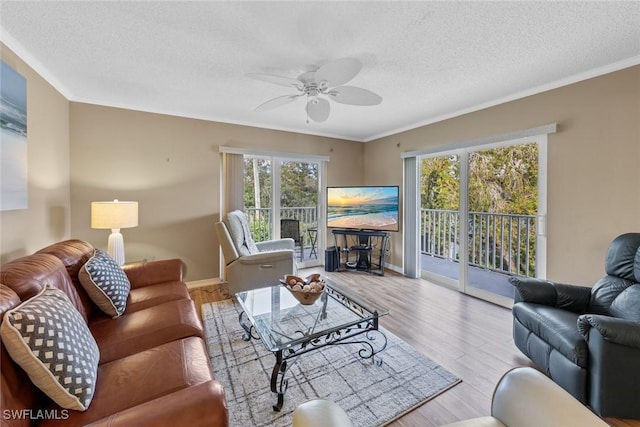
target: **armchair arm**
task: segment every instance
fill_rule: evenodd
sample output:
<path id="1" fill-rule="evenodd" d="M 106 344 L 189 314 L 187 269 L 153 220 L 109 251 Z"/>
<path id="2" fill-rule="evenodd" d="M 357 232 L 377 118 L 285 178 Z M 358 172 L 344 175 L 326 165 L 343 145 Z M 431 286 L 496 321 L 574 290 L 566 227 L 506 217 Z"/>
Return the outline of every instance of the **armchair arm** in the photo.
<path id="1" fill-rule="evenodd" d="M 555 306 L 557 295 L 552 283 L 545 280 L 514 276 L 509 278 L 509 282 L 515 287 L 515 291 L 514 302 L 528 302 L 551 306 Z"/>
<path id="2" fill-rule="evenodd" d="M 257 249 L 261 252 L 274 251 L 288 249 L 295 250 L 295 245 L 294 240 L 290 238 L 282 238 L 284 239 L 279 239 L 260 242 L 256 242 Z"/>
<path id="3" fill-rule="evenodd" d="M 141 262 L 124 265 L 123 269 L 129 279 L 132 288 L 138 288 L 164 282 L 175 281 L 183 281 L 184 263 L 179 259 L 170 259 L 168 260 L 162 260 L 146 262 Z"/>
<path id="4" fill-rule="evenodd" d="M 183 389 L 111 415 L 91 424 L 93 426 L 107 426 L 112 427 L 136 425 L 142 427 L 151 427 L 161 425 L 217 426 L 228 426 L 228 411 L 222 386 L 216 381 L 210 381 Z"/>
<path id="5" fill-rule="evenodd" d="M 605 341 L 611 342 L 626 346 L 640 349 L 640 324 L 636 322 L 624 319 L 609 316 L 590 314 L 586 314 L 578 317 L 578 331 L 586 338 L 588 338 L 590 329 L 593 328 L 598 331 Z"/>
<path id="6" fill-rule="evenodd" d="M 526 278 L 514 276 L 509 278 L 509 282 L 515 287 L 515 295 L 514 302 L 527 302 L 545 305 L 568 310 L 577 313 L 583 313 L 587 310 L 591 295 L 591 288 L 574 285 L 562 284 L 540 279 L 530 278 Z"/>
<path id="7" fill-rule="evenodd" d="M 558 385 L 539 371 L 529 367 L 520 367 L 508 371 L 497 384 L 493 394 L 491 414 L 507 426 L 535 427 L 540 426 L 608 426 L 605 422 Z"/>
<path id="8" fill-rule="evenodd" d="M 234 262 L 246 265 L 253 265 L 269 263 L 274 263 L 279 261 L 288 260 L 293 260 L 295 255 L 293 249 L 284 249 L 286 250 L 272 251 L 262 252 L 260 253 L 243 256 L 238 259 Z"/>

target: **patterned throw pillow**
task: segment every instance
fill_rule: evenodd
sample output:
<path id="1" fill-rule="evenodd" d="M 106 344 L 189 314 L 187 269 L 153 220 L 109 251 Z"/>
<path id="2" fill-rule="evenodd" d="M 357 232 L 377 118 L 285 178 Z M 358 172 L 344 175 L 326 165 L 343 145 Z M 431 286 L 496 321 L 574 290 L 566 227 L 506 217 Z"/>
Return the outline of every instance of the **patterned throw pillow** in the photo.
<path id="1" fill-rule="evenodd" d="M 105 313 L 113 317 L 119 317 L 125 310 L 130 288 L 130 283 L 126 274 L 108 254 L 101 250 L 96 249 L 93 257 L 89 259 L 81 269 L 78 276 L 81 284 L 87 292 L 92 301 Z"/>
<path id="2" fill-rule="evenodd" d="M 47 285 L 40 293 L 6 313 L 0 329 L 0 334 L 5 347 L 13 360 L 27 373 L 33 384 L 63 408 L 83 411 L 87 409 L 92 399 L 95 389 L 99 356 L 99 349 L 84 320 L 63 291 Z"/>

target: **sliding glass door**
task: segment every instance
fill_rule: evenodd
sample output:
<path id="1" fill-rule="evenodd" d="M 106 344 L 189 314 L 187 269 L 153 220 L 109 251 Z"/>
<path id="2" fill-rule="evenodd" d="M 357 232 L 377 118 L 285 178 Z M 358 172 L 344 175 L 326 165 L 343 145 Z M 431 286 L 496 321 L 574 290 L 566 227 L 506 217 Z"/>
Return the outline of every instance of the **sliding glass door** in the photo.
<path id="1" fill-rule="evenodd" d="M 508 282 L 509 276 L 516 275 L 532 277 L 545 276 L 544 256 L 546 244 L 544 225 L 546 209 L 546 138 L 538 137 L 452 151 L 423 157 L 420 164 L 420 190 L 421 198 L 420 233 L 421 267 L 424 277 L 457 288 L 462 292 L 508 306 L 513 302 L 513 288 Z"/>
<path id="2" fill-rule="evenodd" d="M 423 275 L 459 289 L 460 283 L 460 263 L 461 257 L 460 226 L 460 173 L 461 169 L 459 152 L 450 152 L 431 157 L 423 158 L 420 164 L 420 196 L 421 200 L 420 221 L 421 232 L 420 237 L 421 264 Z"/>
<path id="3" fill-rule="evenodd" d="M 324 214 L 319 211 L 321 196 L 321 177 L 322 171 L 321 162 L 284 158 L 244 155 L 244 206 L 250 221 L 250 226 L 257 241 L 261 241 L 284 237 L 292 238 L 295 242 L 296 256 L 299 267 L 319 265 L 321 260 L 319 256 L 323 233 L 318 230 L 323 226 L 318 217 Z"/>

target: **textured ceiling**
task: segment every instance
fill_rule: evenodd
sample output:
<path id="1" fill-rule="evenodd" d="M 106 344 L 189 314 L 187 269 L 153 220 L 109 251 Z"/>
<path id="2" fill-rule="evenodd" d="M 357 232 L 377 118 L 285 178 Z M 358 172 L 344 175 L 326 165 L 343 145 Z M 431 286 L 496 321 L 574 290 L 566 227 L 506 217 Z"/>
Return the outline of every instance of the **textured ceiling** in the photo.
<path id="1" fill-rule="evenodd" d="M 131 2 L 62 1 L 30 2 L 2 0 L 0 6 L 1 39 L 70 100 L 239 124 L 366 141 L 554 87 L 640 63 L 640 2 L 179 2 L 153 1 Z M 381 105 L 362 107 L 331 103 L 331 114 L 325 123 L 307 123 L 303 99 L 268 112 L 256 112 L 252 109 L 270 98 L 296 92 L 287 88 L 248 78 L 246 73 L 270 73 L 294 78 L 312 66 L 345 57 L 361 59 L 364 68 L 350 84 L 371 90 L 383 96 Z"/>

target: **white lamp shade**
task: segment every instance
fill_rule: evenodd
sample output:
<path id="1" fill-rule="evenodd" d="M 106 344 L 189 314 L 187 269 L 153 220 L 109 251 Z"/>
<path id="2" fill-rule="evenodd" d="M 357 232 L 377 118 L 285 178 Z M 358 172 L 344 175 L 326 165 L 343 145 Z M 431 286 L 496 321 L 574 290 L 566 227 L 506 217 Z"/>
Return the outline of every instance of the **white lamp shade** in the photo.
<path id="1" fill-rule="evenodd" d="M 91 202 L 91 228 L 98 229 L 116 229 L 129 228 L 138 226 L 138 202 L 130 201 L 121 201 L 116 200 L 104 202 Z"/>

